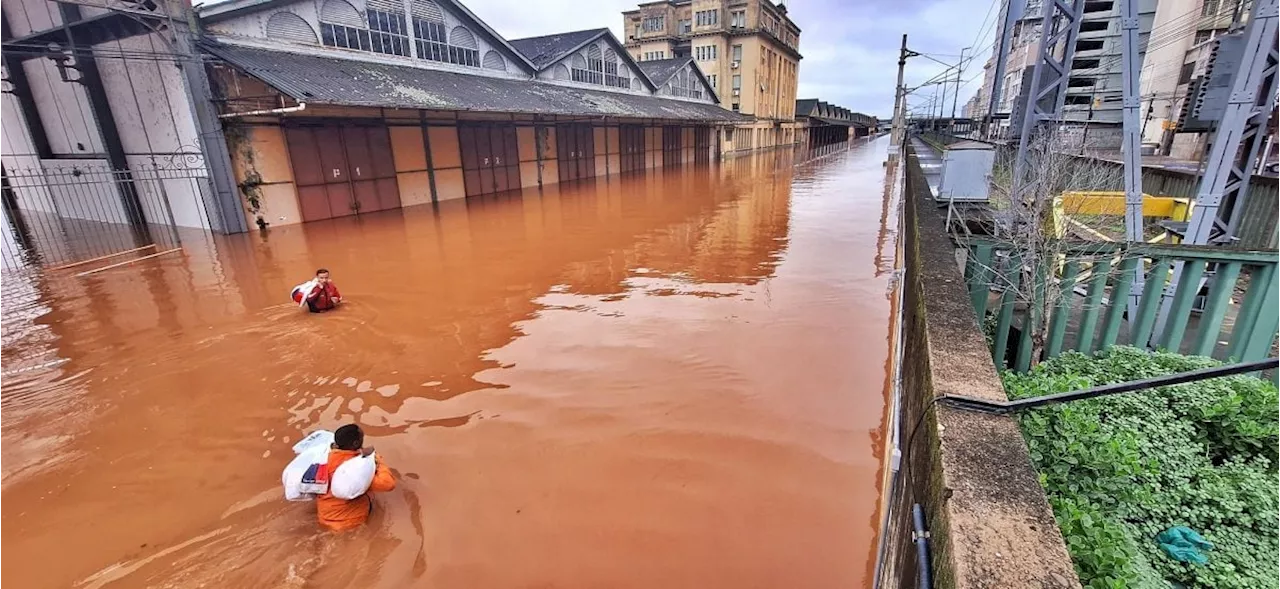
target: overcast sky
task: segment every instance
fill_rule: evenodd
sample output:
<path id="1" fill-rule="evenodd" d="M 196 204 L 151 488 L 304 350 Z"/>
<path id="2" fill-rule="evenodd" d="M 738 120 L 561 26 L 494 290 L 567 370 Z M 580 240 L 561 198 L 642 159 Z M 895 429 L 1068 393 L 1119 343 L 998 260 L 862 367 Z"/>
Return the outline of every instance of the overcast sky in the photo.
<path id="1" fill-rule="evenodd" d="M 956 62 L 961 49 L 976 44 L 984 46 L 979 57 L 971 62 L 962 79 L 974 78 L 961 92 L 961 104 L 975 93 L 981 81 L 982 65 L 990 54 L 991 31 L 999 8 L 989 0 L 792 0 L 786 2 L 791 19 L 802 29 L 799 98 L 818 98 L 859 112 L 884 117 L 891 116 L 898 50 L 903 32 L 909 34 L 909 48 L 929 54 L 942 61 Z M 508 39 L 608 26 L 619 39 L 624 39 L 621 12 L 636 7 L 637 0 L 463 0 L 466 6 Z M 939 72 L 944 67 L 921 56 L 908 61 L 907 72 L 908 85 L 920 84 Z M 920 91 L 909 103 L 924 105 L 934 88 Z M 950 111 L 952 89 L 948 90 L 947 115 Z M 984 38 L 978 35 L 985 22 Z"/>

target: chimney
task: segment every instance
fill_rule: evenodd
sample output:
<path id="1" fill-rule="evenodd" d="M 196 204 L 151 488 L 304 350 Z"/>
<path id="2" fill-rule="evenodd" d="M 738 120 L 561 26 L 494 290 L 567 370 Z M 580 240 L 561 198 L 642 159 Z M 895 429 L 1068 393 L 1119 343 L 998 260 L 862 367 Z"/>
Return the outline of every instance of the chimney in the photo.
<path id="1" fill-rule="evenodd" d="M 777 10 L 780 15 L 785 17 L 787 14 L 787 8 L 785 4 L 779 2 L 777 5 Z"/>

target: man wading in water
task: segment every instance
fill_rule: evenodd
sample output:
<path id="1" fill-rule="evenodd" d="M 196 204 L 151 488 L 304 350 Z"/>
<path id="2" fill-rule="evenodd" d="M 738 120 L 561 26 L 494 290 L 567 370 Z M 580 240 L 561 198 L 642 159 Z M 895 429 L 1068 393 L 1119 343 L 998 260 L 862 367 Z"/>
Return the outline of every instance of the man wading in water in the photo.
<path id="1" fill-rule="evenodd" d="M 377 463 L 375 474 L 367 492 L 353 500 L 344 500 L 334 496 L 329 491 L 317 498 L 316 502 L 318 521 L 325 527 L 334 531 L 345 530 L 360 526 L 368 519 L 374 505 L 368 493 L 392 491 L 396 485 L 394 476 L 382 461 L 380 456 L 374 456 Z M 327 466 L 328 472 L 335 473 L 341 464 L 357 456 L 368 456 L 374 452 L 373 447 L 363 447 L 363 432 L 357 424 L 347 424 L 334 431 L 334 441 L 329 452 Z"/>
<path id="2" fill-rule="evenodd" d="M 295 302 L 300 304 L 305 303 L 311 313 L 318 313 L 331 310 L 343 301 L 335 283 L 331 280 L 328 269 L 321 268 L 317 270 L 314 279 L 293 289 L 291 296 Z"/>

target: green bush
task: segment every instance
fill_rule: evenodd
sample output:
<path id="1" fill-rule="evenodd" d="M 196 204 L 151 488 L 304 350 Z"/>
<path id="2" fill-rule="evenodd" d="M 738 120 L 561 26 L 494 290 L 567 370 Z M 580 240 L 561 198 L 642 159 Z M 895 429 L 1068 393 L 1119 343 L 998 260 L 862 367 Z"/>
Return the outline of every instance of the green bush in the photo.
<path id="1" fill-rule="evenodd" d="M 1101 589 L 1170 588 L 1277 588 L 1278 528 L 1277 450 L 1280 445 L 1280 400 L 1272 383 L 1250 376 L 1234 376 L 1031 410 L 1020 417 L 1022 431 L 1084 587 Z M 1203 368 L 1220 364 L 1212 359 L 1115 347 L 1092 357 L 1072 352 L 1042 364 L 1027 374 L 1006 373 L 1003 381 L 1010 398 L 1025 398 Z M 1190 526 L 1214 544 L 1207 566 L 1179 563 L 1163 553 L 1154 539 L 1161 531 L 1176 525 Z"/>

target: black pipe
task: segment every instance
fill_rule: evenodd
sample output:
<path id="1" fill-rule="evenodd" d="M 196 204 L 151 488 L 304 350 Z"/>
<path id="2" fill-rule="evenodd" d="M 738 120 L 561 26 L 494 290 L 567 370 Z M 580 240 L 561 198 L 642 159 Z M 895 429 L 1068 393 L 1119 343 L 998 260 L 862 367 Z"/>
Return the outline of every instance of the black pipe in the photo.
<path id="1" fill-rule="evenodd" d="M 1005 414 L 1047 405 L 1088 399 L 1110 395 L 1144 390 L 1157 387 L 1174 385 L 1277 368 L 1280 364 L 1280 358 L 1269 358 L 1262 360 L 1221 366 L 1127 382 L 1108 384 L 1078 391 L 1054 394 L 1012 401 L 999 401 L 956 395 L 945 395 L 937 399 L 942 403 L 955 408 L 990 414 Z"/>
<path id="2" fill-rule="evenodd" d="M 932 589 L 931 570 L 928 542 L 928 534 L 925 528 L 925 518 L 922 506 L 916 502 L 912 507 L 913 529 L 913 537 L 917 550 L 917 589 Z"/>

